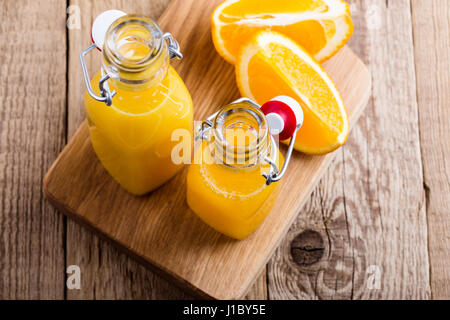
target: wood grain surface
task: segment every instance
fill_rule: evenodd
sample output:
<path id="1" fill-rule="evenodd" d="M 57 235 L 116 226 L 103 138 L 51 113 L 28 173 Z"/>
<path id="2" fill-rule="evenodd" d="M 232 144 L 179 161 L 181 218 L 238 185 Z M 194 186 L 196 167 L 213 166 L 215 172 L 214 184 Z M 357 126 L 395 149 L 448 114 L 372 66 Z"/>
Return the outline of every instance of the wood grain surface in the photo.
<path id="1" fill-rule="evenodd" d="M 362 117 L 344 148 L 340 150 L 337 160 L 310 199 L 269 265 L 269 287 L 270 297 L 276 299 L 375 299 L 428 298 L 430 294 L 426 214 L 419 140 L 413 45 L 409 1 L 380 1 L 352 1 L 352 7 L 355 33 L 350 44 L 370 68 L 373 79 L 372 98 L 366 111 L 366 116 Z M 291 240 L 306 229 L 316 232 L 323 238 L 323 258 L 319 263 L 299 265 L 290 257 Z M 371 284 L 370 275 L 380 274 L 380 288 Z M 313 246 L 305 251 L 318 248 Z"/>
<path id="2" fill-rule="evenodd" d="M 69 220 L 67 224 L 67 264 L 79 264 L 83 271 L 83 290 L 70 290 L 66 296 L 70 299 L 93 299 L 97 298 L 108 299 L 184 299 L 192 297 L 159 277 L 107 243 L 75 222 Z M 105 10 L 114 8 L 128 12 L 142 14 L 157 20 L 171 0 L 107 0 L 103 1 L 83 0 L 71 0 L 69 4 L 80 8 L 82 24 L 81 29 L 69 30 L 69 59 L 68 66 L 69 70 L 68 103 L 68 138 L 70 139 L 85 117 L 83 98 L 85 88 L 84 83 L 80 81 L 81 71 L 79 60 L 79 54 L 90 42 L 90 30 L 92 23 L 96 16 Z M 256 282 L 253 289 L 249 291 L 249 299 L 266 299 L 265 276 L 263 275 Z M 98 70 L 100 66 L 100 61 L 96 55 L 89 55 L 87 61 L 89 70 Z"/>
<path id="3" fill-rule="evenodd" d="M 369 0 L 350 0 L 356 29 L 350 45 L 369 67 L 373 75 L 372 98 L 367 110 L 369 116 L 357 124 L 348 142 L 315 190 L 263 275 L 249 294 L 249 298 L 344 298 L 415 297 L 450 298 L 449 254 L 450 178 L 448 161 L 449 155 L 450 56 L 449 41 L 450 2 L 446 0 L 377 1 Z M 56 213 L 43 198 L 41 184 L 43 175 L 84 118 L 81 93 L 83 89 L 78 59 L 79 51 L 89 44 L 89 28 L 95 15 L 104 9 L 117 8 L 158 18 L 170 0 L 136 0 L 20 1 L 6 0 L 0 3 L 0 168 L 1 174 L 0 195 L 0 298 L 58 298 L 144 298 L 184 298 L 188 296 L 69 220 Z M 82 290 L 68 290 L 65 285 L 65 270 L 71 263 L 82 267 Z M 81 29 L 65 29 L 66 9 L 69 5 L 77 5 L 81 13 Z M 383 266 L 380 289 L 366 287 L 375 271 L 373 266 Z M 397 137 L 403 142 L 409 132 L 411 151 L 420 147 L 420 158 L 415 155 L 404 159 L 408 145 L 401 147 Z M 418 237 L 405 234 L 405 226 L 411 221 L 417 224 L 409 228 Z M 411 210 L 412 205 L 403 206 L 405 196 L 416 204 L 417 210 Z M 385 152 L 386 144 L 392 144 L 389 150 L 399 147 L 402 152 Z M 406 236 L 419 246 L 408 245 L 400 236 Z M 420 172 L 406 172 L 422 168 L 422 187 L 418 183 Z M 93 57 L 89 64 L 93 71 L 97 66 Z M 413 265 L 419 261 L 425 261 L 425 267 Z M 392 249 L 401 259 L 387 253 Z M 395 120 L 388 118 L 396 110 Z"/>
<path id="4" fill-rule="evenodd" d="M 68 265 L 74 264 L 79 265 L 83 273 L 82 284 L 83 290 L 69 290 L 67 295 L 69 299 L 160 299 L 182 299 L 190 297 L 177 288 L 161 279 L 153 273 L 125 255 L 78 224 L 69 219 L 67 223 L 67 243 L 66 256 Z M 84 105 L 85 84 L 81 81 L 82 73 L 79 60 L 79 53 L 91 44 L 90 31 L 93 21 L 97 15 L 106 10 L 113 8 L 132 13 L 139 13 L 157 20 L 170 0 L 111 0 L 103 1 L 71 0 L 70 5 L 80 8 L 81 15 L 81 29 L 69 30 L 69 55 L 68 66 L 69 70 L 68 89 L 68 138 L 70 139 L 85 118 Z M 92 74 L 100 68 L 99 54 L 92 54 L 87 56 L 87 65 Z"/>
<path id="5" fill-rule="evenodd" d="M 45 2 L 41 4 L 31 1 L 1 1 L 0 6 L 0 170 L 0 297 L 7 299 L 44 299 L 49 298 L 62 299 L 64 295 L 64 228 L 63 217 L 45 201 L 41 189 L 43 176 L 65 143 L 66 63 L 65 3 L 57 0 Z"/>
<path id="6" fill-rule="evenodd" d="M 306 156 L 296 153 L 291 160 L 288 174 L 283 179 L 281 193 L 270 215 L 258 230 L 244 241 L 234 241 L 214 231 L 199 220 L 187 206 L 185 198 L 185 174 L 178 175 L 165 185 L 144 197 L 135 197 L 127 193 L 106 173 L 92 150 L 85 121 L 50 170 L 45 179 L 45 191 L 52 203 L 63 212 L 110 240 L 116 245 L 139 260 L 170 276 L 186 287 L 203 296 L 221 299 L 239 298 L 243 296 L 264 267 L 292 221 L 336 154 L 319 157 Z M 233 66 L 225 62 L 215 51 L 212 44 L 210 30 L 210 15 L 219 1 L 178 1 L 174 0 L 159 21 L 163 30 L 171 32 L 179 42 L 185 57 L 183 61 L 175 63 L 175 67 L 185 81 L 194 101 L 196 119 L 200 120 L 217 111 L 218 107 L 240 97 L 235 82 Z M 343 48 L 334 58 L 323 65 L 336 83 L 347 107 L 351 125 L 355 123 L 363 111 L 368 101 L 371 84 L 370 74 L 361 61 L 347 48 Z M 188 20 L 196 21 L 191 25 L 186 24 Z"/>
<path id="7" fill-rule="evenodd" d="M 446 0 L 427 1 L 413 0 L 412 7 L 415 63 L 416 73 L 420 142 L 422 152 L 424 200 L 426 205 L 428 228 L 428 240 L 432 296 L 436 299 L 450 299 L 450 202 L 450 59 L 450 2 Z"/>

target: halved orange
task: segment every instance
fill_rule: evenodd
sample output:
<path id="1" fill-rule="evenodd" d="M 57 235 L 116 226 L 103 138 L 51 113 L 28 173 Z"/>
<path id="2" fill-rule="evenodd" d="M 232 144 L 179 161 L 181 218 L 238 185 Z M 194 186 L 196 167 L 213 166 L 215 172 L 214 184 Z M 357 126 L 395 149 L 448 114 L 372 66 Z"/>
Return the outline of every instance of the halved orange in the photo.
<path id="1" fill-rule="evenodd" d="M 235 63 L 241 45 L 246 42 L 256 33 L 263 30 L 270 30 L 279 32 L 289 37 L 306 49 L 312 55 L 321 62 L 331 57 L 343 47 L 353 33 L 353 26 L 349 6 L 345 1 L 340 0 L 226 0 L 216 8 L 212 16 L 212 34 L 214 44 L 217 50 L 229 63 Z"/>
<path id="2" fill-rule="evenodd" d="M 286 95 L 298 100 L 302 106 L 304 113 L 304 123 L 297 136 L 295 144 L 295 149 L 308 154 L 324 154 L 332 151 L 343 145 L 348 137 L 349 129 L 349 123 L 347 113 L 342 99 L 334 83 L 319 63 L 299 45 L 284 35 L 271 31 L 262 31 L 254 36 L 250 41 L 241 48 L 236 65 L 237 83 L 242 95 L 253 99 L 261 104 L 279 95 Z"/>

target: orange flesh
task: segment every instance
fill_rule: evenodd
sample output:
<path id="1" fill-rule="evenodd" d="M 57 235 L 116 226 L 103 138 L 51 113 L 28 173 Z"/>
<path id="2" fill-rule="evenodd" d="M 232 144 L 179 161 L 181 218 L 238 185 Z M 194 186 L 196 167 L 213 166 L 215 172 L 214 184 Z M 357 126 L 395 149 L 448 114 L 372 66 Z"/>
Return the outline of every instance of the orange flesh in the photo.
<path id="1" fill-rule="evenodd" d="M 296 149 L 306 152 L 315 153 L 314 150 L 321 150 L 327 148 L 335 143 L 340 132 L 333 128 L 330 130 L 329 126 L 322 120 L 335 121 L 338 127 L 342 125 L 340 117 L 336 114 L 330 113 L 325 110 L 328 106 L 327 99 L 331 99 L 328 92 L 321 90 L 322 82 L 320 78 L 308 73 L 302 77 L 301 69 L 308 69 L 304 62 L 296 61 L 284 61 L 285 64 L 293 63 L 298 66 L 297 82 L 295 86 L 318 96 L 318 99 L 314 101 L 314 106 L 319 109 L 322 119 L 303 103 L 304 119 L 303 125 L 297 136 L 296 143 Z M 248 69 L 249 71 L 248 76 L 250 89 L 257 102 L 261 104 L 279 95 L 285 95 L 293 97 L 301 102 L 301 98 L 289 83 L 287 83 L 285 78 L 279 75 L 271 65 L 267 62 L 267 58 L 261 54 L 257 54 L 250 60 Z M 318 85 L 313 84 L 318 83 Z"/>
<path id="2" fill-rule="evenodd" d="M 326 44 L 326 39 L 324 30 L 320 23 L 311 19 L 310 21 L 303 21 L 293 24 L 282 26 L 271 26 L 270 30 L 279 32 L 289 36 L 313 55 L 320 51 Z M 229 24 L 221 27 L 220 34 L 222 39 L 229 39 L 225 45 L 230 54 L 234 56 L 237 56 L 242 45 L 245 42 L 258 32 L 269 28 L 266 26 L 245 26 L 233 24 Z"/>
<path id="3" fill-rule="evenodd" d="M 243 11 L 247 17 L 248 16 L 258 15 L 270 13 L 290 13 L 311 11 L 323 12 L 329 10 L 324 1 L 313 1 L 285 0 L 280 1 L 268 0 L 247 0 L 241 0 L 229 6 L 223 10 L 223 14 L 227 16 L 238 17 L 242 16 Z"/>
<path id="4" fill-rule="evenodd" d="M 235 64 L 238 57 L 241 46 L 248 42 L 257 33 L 263 31 L 273 31 L 283 34 L 301 46 L 320 62 L 327 60 L 339 51 L 351 37 L 353 29 L 349 4 L 343 0 L 284 0 L 280 1 L 264 0 L 225 0 L 213 13 L 211 18 L 212 24 L 212 38 L 217 51 L 222 57 L 230 63 Z"/>

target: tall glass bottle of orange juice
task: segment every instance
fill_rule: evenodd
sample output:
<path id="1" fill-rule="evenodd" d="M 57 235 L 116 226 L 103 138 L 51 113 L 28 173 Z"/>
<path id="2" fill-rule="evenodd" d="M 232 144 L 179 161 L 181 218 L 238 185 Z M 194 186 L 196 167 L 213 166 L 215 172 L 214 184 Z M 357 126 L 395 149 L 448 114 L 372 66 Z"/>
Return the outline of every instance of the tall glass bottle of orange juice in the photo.
<path id="1" fill-rule="evenodd" d="M 171 150 L 177 142 L 172 140 L 172 135 L 176 129 L 184 129 L 192 134 L 193 118 L 193 109 L 191 97 L 184 83 L 177 73 L 170 65 L 170 58 L 181 57 L 178 44 L 170 34 L 162 32 L 159 26 L 149 18 L 135 15 L 127 15 L 120 11 L 112 10 L 103 13 L 94 22 L 92 33 L 94 44 L 82 53 L 81 58 L 87 89 L 85 96 L 85 106 L 93 149 L 109 174 L 125 189 L 134 195 L 141 195 L 153 190 L 171 178 L 180 170 L 182 165 L 173 163 L 171 159 Z M 99 48 L 102 53 L 102 68 L 90 81 L 84 60 L 85 55 L 94 48 Z"/>

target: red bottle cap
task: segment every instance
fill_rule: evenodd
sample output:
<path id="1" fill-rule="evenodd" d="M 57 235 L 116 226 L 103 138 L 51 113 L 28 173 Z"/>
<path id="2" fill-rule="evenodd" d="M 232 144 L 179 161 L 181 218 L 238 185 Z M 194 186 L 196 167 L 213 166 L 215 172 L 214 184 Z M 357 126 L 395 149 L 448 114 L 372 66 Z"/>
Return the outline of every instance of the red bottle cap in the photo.
<path id="1" fill-rule="evenodd" d="M 270 133 L 273 135 L 279 135 L 280 142 L 286 140 L 292 137 L 296 129 L 301 127 L 303 123 L 303 112 L 299 103 L 293 98 L 286 96 L 279 96 L 267 102 L 261 107 L 262 112 L 264 113 L 269 124 Z"/>

